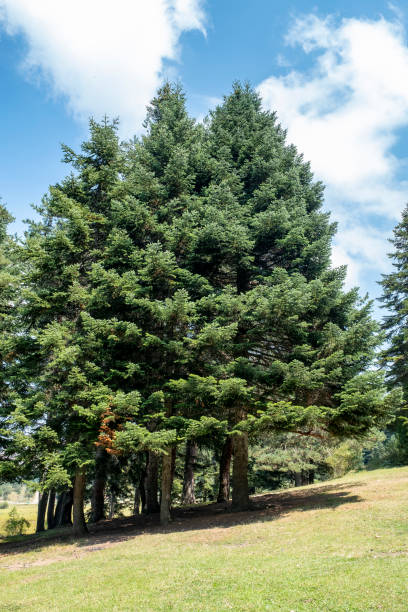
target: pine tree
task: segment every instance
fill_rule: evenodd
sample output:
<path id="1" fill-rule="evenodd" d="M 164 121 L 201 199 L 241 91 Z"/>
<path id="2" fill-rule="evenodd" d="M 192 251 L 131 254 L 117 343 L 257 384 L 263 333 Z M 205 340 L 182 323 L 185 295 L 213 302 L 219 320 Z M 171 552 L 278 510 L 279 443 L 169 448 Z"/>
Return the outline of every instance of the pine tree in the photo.
<path id="1" fill-rule="evenodd" d="M 391 241 L 394 248 L 393 252 L 389 255 L 393 263 L 394 271 L 387 275 L 383 275 L 381 283 L 383 291 L 381 299 L 383 306 L 388 309 L 384 319 L 383 327 L 386 333 L 388 345 L 382 355 L 388 367 L 388 377 L 391 384 L 403 387 L 405 397 L 408 390 L 408 361 L 406 357 L 408 346 L 408 289 L 407 285 L 408 269 L 408 206 L 402 212 L 402 221 L 394 228 L 394 237 Z"/>
<path id="2" fill-rule="evenodd" d="M 14 362 L 13 343 L 13 337 L 16 332 L 15 317 L 15 310 L 19 287 L 18 268 L 16 260 L 16 245 L 7 234 L 7 226 L 13 219 L 4 206 L 0 205 L 0 341 L 0 447 L 0 479 L 5 480 L 12 478 L 14 470 L 12 458 L 13 451 L 10 447 L 10 437 L 8 429 L 8 417 L 12 409 L 13 401 L 13 381 L 12 366 Z"/>
<path id="3" fill-rule="evenodd" d="M 179 437 L 200 422 L 200 435 L 210 435 L 211 428 L 231 432 L 234 449 L 233 478 L 233 507 L 240 510 L 248 506 L 248 433 L 260 427 L 311 432 L 318 426 L 335 435 L 360 435 L 388 412 L 379 373 L 361 374 L 372 361 L 377 340 L 376 325 L 370 317 L 370 304 L 359 301 L 357 290 L 343 292 L 345 269 L 330 270 L 331 240 L 336 228 L 322 210 L 323 186 L 313 182 L 312 172 L 293 146 L 286 145 L 285 136 L 273 114 L 262 111 L 259 96 L 248 87 L 236 84 L 231 95 L 212 114 L 206 127 L 200 128 L 188 119 L 181 89 L 167 86 L 160 90 L 148 113 L 148 135 L 131 149 L 128 178 L 138 199 L 144 199 L 152 217 L 150 225 L 173 265 L 173 283 L 187 291 L 190 316 L 184 327 L 183 364 L 166 373 L 162 342 L 158 355 L 161 380 L 155 390 L 163 390 L 169 417 L 183 416 L 184 431 L 170 417 Z M 157 300 L 169 290 L 169 279 L 162 276 Z M 205 418 L 211 425 L 209 430 L 202 426 Z M 156 322 L 151 332 L 157 337 Z"/>
<path id="4" fill-rule="evenodd" d="M 169 247 L 168 224 L 191 191 L 192 179 L 189 161 L 195 132 L 193 122 L 188 118 L 184 108 L 184 98 L 179 88 L 165 85 L 158 93 L 148 110 L 146 124 L 147 134 L 141 141 L 135 140 L 128 145 L 124 181 L 127 196 L 115 204 L 116 252 L 107 253 L 99 275 L 95 282 L 96 292 L 104 296 L 112 315 L 117 319 L 115 352 L 110 359 L 117 364 L 115 384 L 123 389 L 136 390 L 140 393 L 141 403 L 137 419 L 131 423 L 134 444 L 133 451 L 148 451 L 148 461 L 146 467 L 146 497 L 147 511 L 155 511 L 157 506 L 158 454 L 163 456 L 163 466 L 171 469 L 171 445 L 163 445 L 167 420 L 173 416 L 171 402 L 165 399 L 165 388 L 169 380 L 186 372 L 185 362 L 188 351 L 188 336 L 193 314 L 193 306 L 185 288 L 185 275 Z M 162 466 L 162 513 L 165 521 L 169 520 L 169 492 L 163 490 L 172 480 Z M 175 442 L 175 431 L 171 424 L 167 426 L 169 439 Z M 130 429 L 125 427 L 125 446 L 129 452 Z M 95 310 L 94 314 L 97 318 L 103 315 Z"/>
<path id="5" fill-rule="evenodd" d="M 27 444 L 37 436 L 42 443 L 43 452 L 38 454 L 43 472 L 40 476 L 42 490 L 65 486 L 72 480 L 74 492 L 73 509 L 74 531 L 79 534 L 86 530 L 83 501 L 87 473 L 95 458 L 95 443 L 98 438 L 102 415 L 109 410 L 122 412 L 124 404 L 109 384 L 109 370 L 101 367 L 106 355 L 93 327 L 92 311 L 94 307 L 93 277 L 98 274 L 98 265 L 105 254 L 106 245 L 113 241 L 112 200 L 120 195 L 121 182 L 122 156 L 116 132 L 116 123 L 105 120 L 102 124 L 90 121 L 91 140 L 84 143 L 80 155 L 64 146 L 65 161 L 73 166 L 75 172 L 51 189 L 38 210 L 41 220 L 30 225 L 22 255 L 27 267 L 24 295 L 20 310 L 20 317 L 25 323 L 26 353 L 22 352 L 21 361 L 35 354 L 35 363 L 30 374 L 33 381 L 32 392 L 21 400 L 13 416 L 26 430 L 28 425 L 32 434 L 24 436 Z M 126 409 L 130 413 L 135 410 L 139 398 L 131 396 Z"/>
<path id="6" fill-rule="evenodd" d="M 381 355 L 383 362 L 387 369 L 387 376 L 389 387 L 402 390 L 406 402 L 408 395 L 408 361 L 406 357 L 408 346 L 408 291 L 407 287 L 408 269 L 408 206 L 403 210 L 401 222 L 395 227 L 392 242 L 394 249 L 389 256 L 392 261 L 394 269 L 390 274 L 384 275 L 381 282 L 383 293 L 380 299 L 387 310 L 383 320 L 383 329 L 385 333 L 387 344 Z M 408 430 L 406 424 L 408 413 L 405 407 L 400 412 L 400 417 L 387 427 L 396 437 L 396 444 L 400 449 L 399 454 L 401 462 L 408 457 Z"/>
<path id="7" fill-rule="evenodd" d="M 0 405 L 4 410 L 4 405 L 7 401 L 8 391 L 6 370 L 7 356 L 7 337 L 10 331 L 11 319 L 11 315 L 13 308 L 13 300 L 15 296 L 15 280 L 12 273 L 12 265 L 9 254 L 10 248 L 10 240 L 7 234 L 7 226 L 12 220 L 12 218 L 4 207 L 0 205 L 0 324 L 1 346 L 0 394 Z"/>
<path id="8" fill-rule="evenodd" d="M 262 111 L 260 97 L 248 87 L 235 84 L 233 91 L 211 115 L 204 147 L 211 158 L 208 164 L 209 179 L 204 183 L 200 196 L 190 200 L 174 224 L 173 235 L 178 261 L 209 284 L 206 295 L 194 299 L 202 327 L 197 332 L 192 343 L 194 358 L 190 380 L 178 381 L 178 392 L 184 396 L 184 407 L 194 403 L 194 384 L 201 400 L 205 385 L 211 387 L 212 398 L 206 403 L 206 413 L 227 421 L 232 432 L 234 447 L 233 480 L 233 508 L 244 510 L 249 504 L 247 475 L 248 453 L 248 429 L 266 424 L 272 428 L 312 431 L 319 420 L 329 433 L 360 435 L 388 410 L 383 401 L 385 391 L 376 373 L 360 375 L 372 361 L 377 340 L 375 323 L 370 317 L 370 304 L 359 301 L 357 290 L 343 292 L 345 269 L 331 270 L 330 265 L 331 241 L 335 231 L 327 213 L 322 212 L 323 186 L 314 182 L 310 169 L 293 146 L 286 145 L 284 132 L 276 122 L 275 114 Z M 263 419 L 247 418 L 257 416 L 259 409 L 265 412 Z"/>

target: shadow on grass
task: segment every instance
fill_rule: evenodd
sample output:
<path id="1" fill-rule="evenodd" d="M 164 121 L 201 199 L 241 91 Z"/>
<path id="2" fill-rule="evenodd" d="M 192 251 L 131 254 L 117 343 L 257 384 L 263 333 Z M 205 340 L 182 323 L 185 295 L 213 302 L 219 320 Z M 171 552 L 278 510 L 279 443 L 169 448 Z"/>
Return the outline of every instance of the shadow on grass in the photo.
<path id="1" fill-rule="evenodd" d="M 330 508 L 334 509 L 342 504 L 357 503 L 364 500 L 357 495 L 352 495 L 350 489 L 363 485 L 362 482 L 305 487 L 288 491 L 274 492 L 252 496 L 250 509 L 242 512 L 232 512 L 230 504 L 215 503 L 174 508 L 172 512 L 173 522 L 166 528 L 160 526 L 159 514 L 126 517 L 102 521 L 97 524 L 89 525 L 89 534 L 79 539 L 73 536 L 70 528 L 54 530 L 35 535 L 20 536 L 18 540 L 0 543 L 0 555 L 20 553 L 61 543 L 75 543 L 80 548 L 85 548 L 89 552 L 105 548 L 112 544 L 131 539 L 143 534 L 181 532 L 195 530 L 209 529 L 217 527 L 226 528 L 233 526 L 273 520 L 294 511 L 308 511 L 314 509 Z"/>

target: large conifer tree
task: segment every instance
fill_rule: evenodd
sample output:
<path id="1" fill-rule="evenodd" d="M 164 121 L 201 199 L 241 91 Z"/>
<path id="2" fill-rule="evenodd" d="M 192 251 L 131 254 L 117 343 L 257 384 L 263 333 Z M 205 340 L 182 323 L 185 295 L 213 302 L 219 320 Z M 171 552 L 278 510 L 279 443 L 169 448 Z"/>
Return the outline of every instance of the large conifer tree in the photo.
<path id="1" fill-rule="evenodd" d="M 0 322 L 1 352 L 0 356 L 1 360 L 0 373 L 0 406 L 3 406 L 7 402 L 8 392 L 6 369 L 8 344 L 7 339 L 11 330 L 12 322 L 12 315 L 15 297 L 15 279 L 13 273 L 13 268 L 9 253 L 10 249 L 10 240 L 7 234 L 7 226 L 12 219 L 6 209 L 0 204 Z"/>
<path id="2" fill-rule="evenodd" d="M 316 423 L 335 433 L 359 433 L 371 426 L 384 410 L 382 385 L 376 374 L 358 377 L 372 360 L 376 339 L 376 325 L 370 317 L 368 304 L 359 303 L 357 289 L 346 293 L 342 289 L 346 269 L 331 270 L 330 265 L 331 240 L 336 228 L 322 210 L 323 186 L 314 182 L 309 166 L 292 146 L 286 145 L 284 132 L 276 122 L 275 115 L 262 110 L 260 97 L 248 87 L 235 84 L 233 91 L 211 115 L 203 147 L 209 157 L 206 178 L 197 197 L 189 199 L 173 223 L 172 240 L 178 261 L 209 284 L 203 297 L 196 296 L 196 306 L 202 325 L 191 350 L 196 351 L 191 377 L 176 386 L 185 404 L 192 403 L 194 388 L 201 397 L 205 384 L 213 386 L 213 405 L 206 403 L 209 412 L 227 420 L 234 434 L 233 507 L 243 510 L 249 503 L 247 482 L 248 440 L 243 423 L 260 409 L 269 411 L 269 425 L 276 428 L 312 430 Z"/>
<path id="3" fill-rule="evenodd" d="M 13 339 L 16 332 L 15 311 L 16 302 L 18 297 L 18 278 L 15 258 L 16 254 L 15 244 L 7 234 L 7 226 L 13 219 L 4 206 L 0 205 L 0 479 L 10 477 L 13 469 L 12 458 L 12 452 L 9 447 L 11 441 L 8 429 L 8 418 L 13 405 L 13 386 L 12 381 L 13 377 L 11 365 L 14 361 L 13 348 Z"/>
<path id="4" fill-rule="evenodd" d="M 204 185 L 209 179 L 208 165 L 211 161 L 204 148 L 204 129 L 187 116 L 184 95 L 179 86 L 166 85 L 161 88 L 148 109 L 145 136 L 129 144 L 127 151 L 127 165 L 124 173 L 127 198 L 124 204 L 118 204 L 115 219 L 118 227 L 129 239 L 130 251 L 120 270 L 116 267 L 115 277 L 121 290 L 109 304 L 117 303 L 118 318 L 129 324 L 137 325 L 140 330 L 140 337 L 134 345 L 134 375 L 126 381 L 141 393 L 141 405 L 137 421 L 126 424 L 125 431 L 116 436 L 116 447 L 125 450 L 140 448 L 141 435 L 145 448 L 149 449 L 147 495 L 148 507 L 151 491 L 155 497 L 150 465 L 154 463 L 154 453 L 163 453 L 161 509 L 163 523 L 169 519 L 169 506 L 172 462 L 171 457 L 177 440 L 182 441 L 193 419 L 197 437 L 197 423 L 203 415 L 203 411 L 187 409 L 175 400 L 169 386 L 171 380 L 186 376 L 194 369 L 195 354 L 192 347 L 202 326 L 195 313 L 196 300 L 209 292 L 211 286 L 202 275 L 192 272 L 185 260 L 184 249 L 179 240 L 180 231 L 187 246 L 191 240 L 189 223 L 183 227 L 185 210 L 196 216 L 199 212 L 198 202 Z M 144 425 L 151 434 L 150 440 L 143 429 Z M 207 431 L 209 425 L 207 421 L 203 427 Z"/>
<path id="5" fill-rule="evenodd" d="M 395 227 L 392 242 L 394 248 L 389 256 L 392 260 L 394 271 L 384 276 L 381 282 L 383 293 L 381 300 L 387 310 L 383 322 L 383 328 L 387 339 L 386 347 L 382 353 L 383 362 L 387 370 L 388 385 L 392 388 L 401 389 L 406 403 L 408 395 L 408 282 L 408 206 L 403 210 L 401 222 Z M 396 419 L 388 428 L 396 434 L 400 451 L 400 460 L 408 459 L 408 434 L 407 421 L 408 413 L 405 407 L 401 412 L 402 419 Z"/>
<path id="6" fill-rule="evenodd" d="M 123 403 L 115 401 L 115 389 L 110 387 L 108 353 L 95 332 L 90 312 L 96 307 L 92 281 L 108 246 L 114 241 L 112 218 L 112 200 L 120 195 L 120 173 L 123 162 L 116 132 L 116 124 L 105 121 L 101 124 L 90 121 L 91 139 L 83 144 L 80 155 L 64 146 L 65 161 L 73 166 L 74 172 L 61 183 L 51 188 L 38 210 L 40 221 L 31 223 L 22 254 L 26 267 L 24 282 L 24 297 L 20 309 L 20 316 L 25 328 L 26 344 L 20 358 L 21 363 L 35 354 L 36 359 L 30 374 L 32 378 L 31 393 L 20 401 L 13 416 L 32 435 L 40 439 L 44 450 L 40 482 L 44 491 L 67 482 L 71 476 L 74 490 L 73 522 L 75 531 L 80 534 L 86 530 L 83 508 L 83 502 L 87 467 L 92 464 L 102 416 L 107 410 L 123 410 Z M 126 408 L 131 414 L 136 399 L 130 397 Z"/>
<path id="7" fill-rule="evenodd" d="M 393 252 L 389 255 L 392 261 L 394 269 L 390 274 L 384 275 L 381 283 L 383 290 L 382 301 L 384 306 L 388 311 L 385 316 L 383 326 L 387 335 L 388 345 L 382 356 L 388 365 L 388 377 L 392 385 L 400 385 L 403 389 L 406 397 L 408 389 L 408 361 L 407 357 L 408 347 L 408 286 L 407 282 L 408 276 L 408 207 L 402 212 L 402 221 L 394 228 L 394 237 L 391 241 L 394 247 Z"/>

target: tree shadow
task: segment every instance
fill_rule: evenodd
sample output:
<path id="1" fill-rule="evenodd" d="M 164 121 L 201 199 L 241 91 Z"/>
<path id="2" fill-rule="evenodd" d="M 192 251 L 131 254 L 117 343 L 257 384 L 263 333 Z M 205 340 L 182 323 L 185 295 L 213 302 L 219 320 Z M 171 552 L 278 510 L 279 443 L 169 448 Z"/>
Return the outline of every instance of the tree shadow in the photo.
<path id="1" fill-rule="evenodd" d="M 334 509 L 343 504 L 356 503 L 363 501 L 360 496 L 352 494 L 352 489 L 365 484 L 361 482 L 303 487 L 286 491 L 273 492 L 252 496 L 250 510 L 232 513 L 230 503 L 215 503 L 196 505 L 188 507 L 175 507 L 172 512 L 172 522 L 166 528 L 160 525 L 159 514 L 134 516 L 105 520 L 93 525 L 89 525 L 89 534 L 79 539 L 74 537 L 70 528 L 63 529 L 55 533 L 51 532 L 37 535 L 28 535 L 18 541 L 0 543 L 0 555 L 11 555 L 62 544 L 75 544 L 77 548 L 90 552 L 102 549 L 114 544 L 134 538 L 140 535 L 192 531 L 216 528 L 227 528 L 239 525 L 275 520 L 292 512 L 328 508 Z"/>

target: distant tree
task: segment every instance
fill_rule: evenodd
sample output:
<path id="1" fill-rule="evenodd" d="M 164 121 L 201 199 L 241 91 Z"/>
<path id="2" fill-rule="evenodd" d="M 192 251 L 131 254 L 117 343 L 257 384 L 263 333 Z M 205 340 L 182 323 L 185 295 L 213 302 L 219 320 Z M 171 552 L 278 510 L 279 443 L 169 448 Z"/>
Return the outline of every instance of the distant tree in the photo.
<path id="1" fill-rule="evenodd" d="M 316 481 L 321 481 L 342 476 L 351 470 L 363 468 L 367 457 L 375 450 L 385 437 L 383 433 L 378 430 L 371 430 L 367 435 L 356 438 L 340 438 L 323 436 L 319 438 L 291 433 L 268 433 L 252 444 L 250 448 L 249 459 L 250 484 L 258 491 L 277 488 L 284 486 L 296 486 L 312 484 Z"/>

